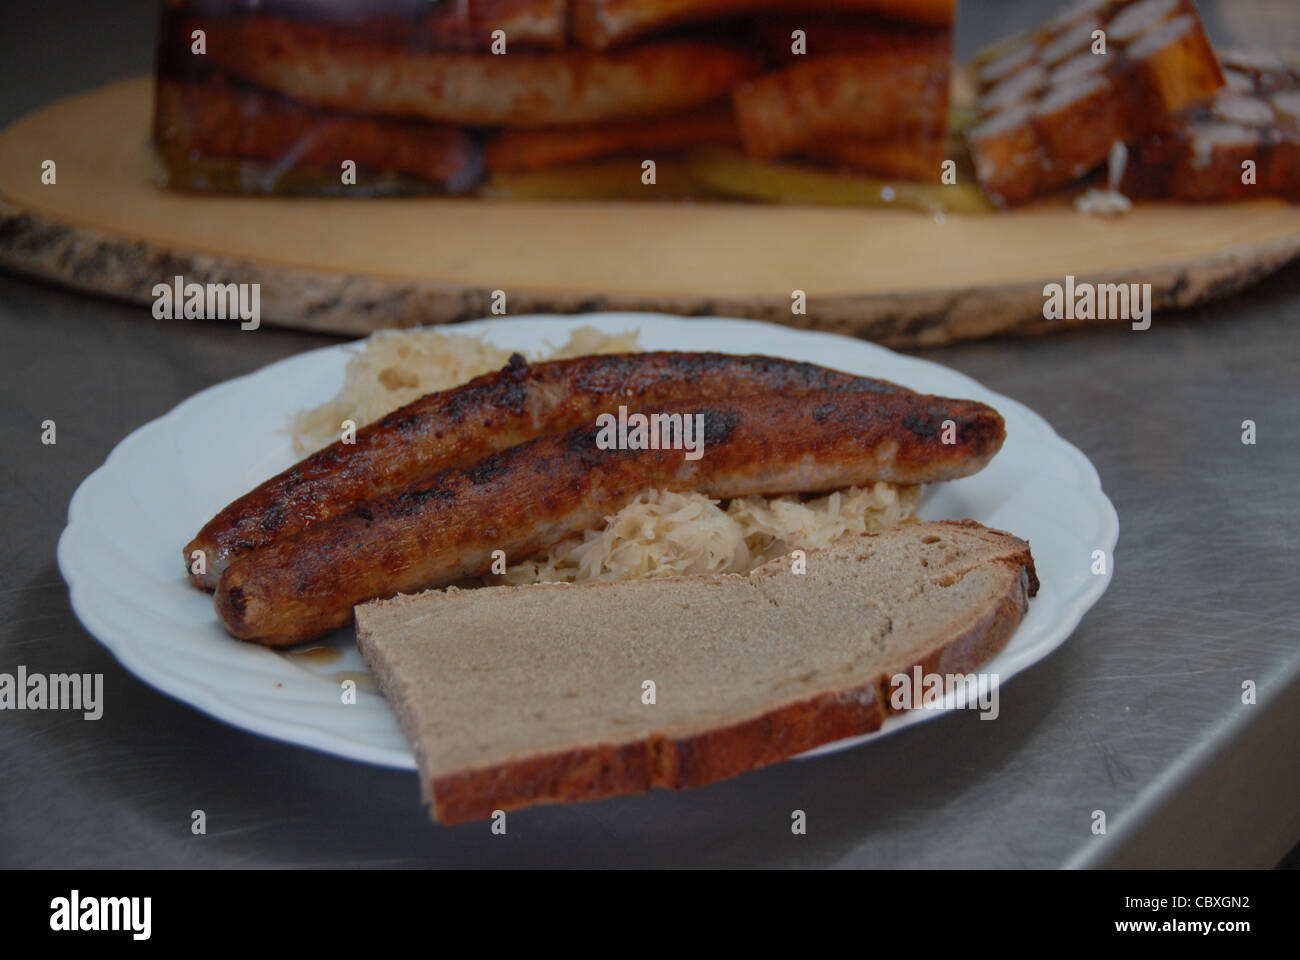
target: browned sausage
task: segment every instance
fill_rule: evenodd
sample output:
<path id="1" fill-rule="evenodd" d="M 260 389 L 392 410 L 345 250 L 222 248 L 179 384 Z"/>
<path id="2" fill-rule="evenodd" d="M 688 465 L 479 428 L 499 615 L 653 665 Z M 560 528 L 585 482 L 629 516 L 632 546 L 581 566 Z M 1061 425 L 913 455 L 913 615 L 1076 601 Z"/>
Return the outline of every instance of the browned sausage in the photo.
<path id="1" fill-rule="evenodd" d="M 705 397 L 730 397 L 770 390 L 844 389 L 873 392 L 908 392 L 905 388 L 883 381 L 857 377 L 810 364 L 765 357 L 702 353 L 653 352 L 636 354 L 601 355 L 530 365 L 517 353 L 505 368 L 448 391 L 426 395 L 358 431 L 353 445 L 336 442 L 269 480 L 220 511 L 183 550 L 188 569 L 195 550 L 204 552 L 206 573 L 190 575 L 194 585 L 211 591 L 232 559 L 349 509 L 364 500 L 396 490 L 451 467 L 471 464 L 490 454 L 545 434 L 573 429 L 622 404 L 659 406 Z"/>
<path id="2" fill-rule="evenodd" d="M 601 450 L 595 424 L 537 439 L 495 454 L 468 468 L 446 471 L 419 488 L 377 499 L 233 562 L 223 575 L 214 600 L 219 615 L 234 636 L 272 646 L 294 645 L 351 622 L 355 603 L 444 585 L 489 571 L 494 550 L 503 550 L 508 559 L 524 559 L 599 523 L 647 489 L 694 490 L 719 499 L 766 494 L 825 491 L 881 480 L 910 484 L 958 478 L 979 471 L 1000 448 L 1006 433 L 1001 415 L 982 403 L 906 393 L 770 392 L 740 399 L 706 401 L 666 410 L 641 411 L 703 415 L 704 445 L 701 459 L 687 459 L 682 450 Z M 953 435 L 945 436 L 944 421 L 953 421 Z"/>
<path id="3" fill-rule="evenodd" d="M 462 129 L 442 124 L 325 111 L 213 77 L 199 81 L 158 80 L 155 104 L 154 143 L 168 168 L 172 185 L 205 189 L 213 180 L 212 167 L 229 169 L 228 183 L 242 192 L 272 192 L 285 189 L 285 174 L 296 171 L 324 188 L 338 186 L 341 161 L 352 160 L 363 174 L 362 187 L 371 181 L 366 175 L 398 174 L 418 178 L 457 194 L 475 185 L 483 166 L 475 142 Z M 259 165 L 265 172 L 244 166 L 244 162 Z"/>
<path id="4" fill-rule="evenodd" d="M 391 46 L 355 41 L 334 31 L 302 23 L 281 31 L 271 22 L 250 25 L 237 22 L 230 38 L 209 36 L 207 47 L 210 64 L 244 81 L 303 103 L 348 112 L 416 118 L 472 126 L 548 126 L 652 115 L 698 107 L 723 97 L 732 86 L 762 70 L 762 53 L 734 43 L 689 39 L 665 39 L 607 53 L 567 48 L 550 52 L 511 49 L 508 55 L 454 53 L 415 49 L 396 55 Z"/>

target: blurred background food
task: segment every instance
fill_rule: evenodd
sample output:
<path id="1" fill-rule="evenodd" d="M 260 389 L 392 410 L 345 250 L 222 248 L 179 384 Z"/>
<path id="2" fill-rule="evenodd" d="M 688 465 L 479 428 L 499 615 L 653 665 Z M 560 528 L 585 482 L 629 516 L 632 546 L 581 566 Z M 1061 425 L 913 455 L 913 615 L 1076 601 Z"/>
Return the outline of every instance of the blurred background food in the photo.
<path id="1" fill-rule="evenodd" d="M 171 188 L 191 191 L 364 196 L 433 193 L 527 200 L 734 199 L 962 212 L 1019 204 L 1083 181 L 1113 158 L 1112 188 L 1124 181 L 1139 197 L 1226 201 L 1261 194 L 1294 194 L 1300 175 L 1300 141 L 1293 93 L 1300 78 L 1282 59 L 1259 60 L 1251 90 L 1228 86 L 1192 0 L 1075 0 L 1059 5 L 1035 27 L 1006 34 L 953 70 L 954 0 L 820 0 L 806 4 L 785 0 L 524 0 L 448 3 L 264 0 L 166 0 L 159 21 L 153 140 Z M 1233 11 L 1231 37 L 1254 36 L 1280 16 L 1272 7 Z M 1262 151 L 1263 175 L 1241 191 L 1240 159 Z M 972 169 L 985 197 L 956 172 Z"/>
<path id="2" fill-rule="evenodd" d="M 1163 313 L 1240 291 L 1300 255 L 1300 208 L 1270 198 L 1296 198 L 1300 153 L 1295 64 L 1277 52 L 1296 32 L 1277 29 L 1285 8 L 1182 0 L 964 1 L 952 27 L 948 3 L 823 0 L 812 13 L 790 15 L 790 0 L 581 0 L 497 0 L 474 3 L 177 0 L 136 10 L 152 27 L 123 38 L 92 14 L 76 13 L 79 28 L 112 37 L 114 56 L 134 56 L 141 72 L 107 85 L 101 75 L 62 103 L 34 97 L 31 111 L 0 135 L 0 265 L 76 287 L 143 303 L 159 281 L 259 284 L 265 322 L 347 334 L 471 319 L 504 309 L 512 315 L 624 309 L 739 316 L 847 333 L 906 348 L 1002 334 L 1041 333 L 1091 319 L 1045 317 L 1042 289 L 1071 275 L 1101 283 L 1151 284 L 1151 309 Z M 58 156 L 59 189 L 43 186 L 31 172 Z M 56 83 L 79 90 L 75 44 Z M 505 24 L 507 54 L 492 54 L 489 22 Z M 1103 23 L 1110 39 L 1105 57 L 1091 51 Z M 23 85 L 10 85 L 0 96 L 22 104 Z M 1127 215 L 1089 222 L 1075 211 Z M 15 70 L 39 69 L 16 49 Z"/>

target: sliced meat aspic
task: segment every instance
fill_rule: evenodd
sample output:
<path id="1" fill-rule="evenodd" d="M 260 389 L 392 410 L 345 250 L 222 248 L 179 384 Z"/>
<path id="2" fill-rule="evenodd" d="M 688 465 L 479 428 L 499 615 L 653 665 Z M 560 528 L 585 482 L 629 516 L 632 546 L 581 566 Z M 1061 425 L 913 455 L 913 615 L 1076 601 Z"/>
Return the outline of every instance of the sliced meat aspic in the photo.
<path id="1" fill-rule="evenodd" d="M 996 203 L 1013 204 L 1026 201 L 1039 192 L 1047 157 L 1032 122 L 1034 105 L 1023 103 L 986 118 L 967 133 L 977 177 L 983 188 Z"/>
<path id="2" fill-rule="evenodd" d="M 1259 190 L 1258 186 L 1248 187 L 1242 183 L 1242 163 L 1261 157 L 1262 140 L 1258 131 L 1240 124 L 1208 119 L 1189 122 L 1176 133 L 1142 142 L 1134 153 L 1134 159 L 1126 168 L 1122 189 L 1128 196 L 1148 198 L 1176 197 L 1186 201 L 1205 201 L 1246 198 L 1250 190 Z"/>
<path id="3" fill-rule="evenodd" d="M 869 14 L 907 23 L 914 23 L 937 27 L 950 27 L 954 21 L 956 0 L 821 0 L 811 5 L 792 0 L 574 0 L 572 12 L 572 32 L 577 41 L 585 46 L 599 49 L 625 42 L 668 27 L 762 13 Z"/>
<path id="4" fill-rule="evenodd" d="M 416 488 L 378 498 L 233 562 L 223 574 L 214 599 L 218 615 L 234 636 L 272 646 L 293 645 L 350 623 L 355 603 L 444 585 L 489 572 L 494 550 L 521 560 L 600 523 L 648 489 L 697 491 L 718 499 L 796 492 L 820 492 L 879 481 L 913 484 L 953 479 L 980 471 L 1001 447 L 1006 433 L 1001 415 L 981 403 L 900 392 L 771 391 L 742 399 L 699 401 L 661 409 L 637 409 L 699 426 L 694 460 L 682 449 L 605 449 L 599 423 L 539 438 L 492 455 L 467 468 L 448 470 Z"/>
<path id="5" fill-rule="evenodd" d="M 1089 49 L 1055 66 L 1047 79 L 1047 84 L 1056 89 L 1072 84 L 1089 76 L 1102 73 L 1106 64 L 1105 59 L 1094 54 Z"/>
<path id="6" fill-rule="evenodd" d="M 1135 145 L 1130 163 L 1126 167 L 1122 190 L 1130 196 L 1151 199 L 1173 199 L 1196 202 L 1237 201 L 1273 195 L 1300 201 L 1300 65 L 1289 65 L 1275 57 L 1234 53 L 1223 56 L 1229 83 L 1210 103 L 1198 105 L 1166 119 L 1159 128 Z"/>
<path id="7" fill-rule="evenodd" d="M 210 76 L 198 81 L 159 79 L 156 95 L 154 141 L 175 185 L 186 185 L 193 176 L 213 176 L 206 162 L 200 174 L 193 170 L 193 159 L 243 161 L 265 165 L 259 175 L 236 163 L 230 165 L 241 191 L 282 191 L 285 175 L 291 172 L 321 173 L 337 184 L 342 161 L 356 162 L 364 186 L 367 174 L 411 176 L 441 187 L 449 193 L 459 193 L 475 185 L 482 168 L 479 149 L 465 131 L 453 126 L 324 111 Z"/>
<path id="8" fill-rule="evenodd" d="M 1224 83 L 1223 74 L 1190 0 L 1091 0 L 1070 9 L 1017 45 L 976 60 L 981 116 L 967 137 L 981 184 L 992 201 L 1006 206 L 1021 203 L 1080 179 L 1105 161 L 1114 142 L 1132 143 L 1154 131 L 1166 117 L 1211 99 Z M 1104 53 L 1098 43 L 1104 36 Z"/>
<path id="9" fill-rule="evenodd" d="M 1097 163 L 1097 156 L 1106 156 L 1112 144 L 1123 141 L 1125 126 L 1124 104 L 1115 94 L 1112 82 L 1103 74 L 1090 74 L 1057 88 L 1038 103 L 1032 120 L 1045 154 L 1052 158 L 1052 165 L 1070 179 L 1077 179 L 1087 174 Z"/>
<path id="10" fill-rule="evenodd" d="M 1233 94 L 1226 96 L 1221 94 L 1213 103 L 1210 109 L 1217 118 L 1226 122 L 1255 126 L 1266 126 L 1277 121 L 1277 116 L 1269 100 L 1246 95 Z"/>
<path id="11" fill-rule="evenodd" d="M 856 377 L 814 365 L 766 357 L 702 353 L 655 352 L 590 356 L 530 365 L 518 354 L 507 367 L 454 389 L 425 396 L 358 431 L 353 444 L 336 443 L 308 457 L 224 508 L 183 550 L 187 569 L 195 550 L 204 552 L 206 573 L 189 575 L 195 586 L 211 590 L 231 560 L 356 506 L 358 502 L 405 487 L 447 468 L 470 464 L 488 455 L 545 434 L 570 430 L 624 404 L 667 405 L 694 398 L 746 396 L 767 391 L 841 390 L 855 392 L 912 394 L 903 388 L 884 381 Z"/>
<path id="12" fill-rule="evenodd" d="M 979 103 L 980 109 L 988 113 L 1004 110 L 1029 99 L 1043 90 L 1048 80 L 1048 73 L 1041 65 L 1035 64 L 1010 76 L 983 95 Z"/>
<path id="13" fill-rule="evenodd" d="M 1122 7 L 1114 12 L 1106 28 L 1107 37 L 1111 41 L 1122 44 L 1132 43 L 1145 32 L 1173 15 L 1177 9 L 1179 0 L 1139 0 Z"/>
<path id="14" fill-rule="evenodd" d="M 1292 125 L 1300 125 L 1300 90 L 1289 90 L 1272 94 L 1271 103 L 1278 117 L 1283 118 Z"/>
<path id="15" fill-rule="evenodd" d="M 1193 11 L 1171 19 L 1137 39 L 1127 50 L 1127 54 L 1136 66 L 1139 92 L 1134 107 L 1145 108 L 1147 121 L 1142 130 L 1149 130 L 1156 121 L 1150 119 L 1166 116 L 1207 100 L 1224 86 L 1223 76 L 1207 37 Z"/>
<path id="16" fill-rule="evenodd" d="M 685 39 L 652 42 L 608 54 L 569 49 L 547 52 L 511 52 L 507 55 L 446 53 L 362 42 L 317 25 L 299 24 L 291 31 L 236 20 L 228 35 L 209 37 L 207 55 L 212 65 L 248 82 L 312 105 L 343 111 L 417 118 L 475 126 L 545 126 L 641 116 L 701 106 L 722 97 L 733 85 L 759 72 L 764 62 L 759 52 L 728 43 Z"/>
<path id="17" fill-rule="evenodd" d="M 1115 0 L 1075 0 L 1071 3 L 1067 3 L 1048 23 L 1047 30 L 1052 33 L 1059 32 L 1084 19 L 1100 17 L 1111 8 L 1115 6 Z"/>
<path id="18" fill-rule="evenodd" d="M 1038 53 L 1039 62 L 1045 67 L 1053 68 L 1066 60 L 1085 52 L 1090 53 L 1094 32 L 1101 26 L 1096 20 L 1085 19 L 1063 30 L 1042 47 Z"/>
<path id="19" fill-rule="evenodd" d="M 1003 52 L 988 56 L 983 62 L 979 63 L 976 75 L 979 90 L 985 93 L 1010 77 L 1037 63 L 1037 46 L 1032 40 L 1018 44 Z"/>

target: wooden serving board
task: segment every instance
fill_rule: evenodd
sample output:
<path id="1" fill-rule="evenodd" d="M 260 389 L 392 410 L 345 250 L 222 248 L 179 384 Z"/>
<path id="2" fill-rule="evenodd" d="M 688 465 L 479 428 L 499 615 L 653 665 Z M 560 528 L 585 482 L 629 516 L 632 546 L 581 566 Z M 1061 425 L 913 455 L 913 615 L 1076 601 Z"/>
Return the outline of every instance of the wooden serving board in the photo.
<path id="1" fill-rule="evenodd" d="M 260 283 L 264 322 L 350 335 L 381 328 L 470 319 L 490 314 L 492 290 L 506 290 L 508 313 L 644 310 L 749 317 L 854 334 L 896 346 L 921 346 L 1004 333 L 1039 333 L 1070 324 L 1043 320 L 1043 285 L 1073 275 L 1080 280 L 1152 283 L 1155 314 L 1235 292 L 1300 256 L 1300 207 L 1269 200 L 1230 206 L 1147 205 L 1115 220 L 1081 216 L 1063 199 L 1014 212 L 935 218 L 911 211 L 716 203 L 505 202 L 474 199 L 318 199 L 199 197 L 166 191 L 149 150 L 153 80 L 142 76 L 55 103 L 0 132 L 0 265 L 86 290 L 147 304 L 154 285 L 182 274 L 186 281 Z M 791 313 L 793 290 L 807 292 L 807 315 Z M 57 183 L 41 184 L 44 160 L 56 161 Z"/>

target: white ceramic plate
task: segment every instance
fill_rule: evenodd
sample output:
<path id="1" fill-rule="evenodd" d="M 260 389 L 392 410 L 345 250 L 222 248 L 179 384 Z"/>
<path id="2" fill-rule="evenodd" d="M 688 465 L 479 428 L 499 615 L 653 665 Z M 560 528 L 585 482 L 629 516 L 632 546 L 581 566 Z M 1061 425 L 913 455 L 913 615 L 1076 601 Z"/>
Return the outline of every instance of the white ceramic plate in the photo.
<path id="1" fill-rule="evenodd" d="M 323 403 L 340 389 L 348 354 L 344 345 L 302 354 L 202 392 L 128 436 L 76 491 L 58 547 L 58 561 L 79 620 L 139 678 L 210 715 L 255 733 L 363 761 L 413 770 L 415 761 L 388 706 L 369 681 L 351 629 L 336 632 L 314 654 L 282 654 L 231 639 L 217 623 L 209 596 L 188 586 L 179 561 L 180 548 L 219 508 L 296 460 L 285 427 L 292 412 Z M 568 318 L 531 317 L 464 324 L 450 332 L 482 333 L 502 347 L 533 351 L 564 343 L 575 326 L 590 325 L 612 332 L 639 328 L 643 348 L 758 353 L 812 362 L 854 373 L 892 380 L 923 392 L 984 401 L 1002 412 L 1009 439 L 989 467 L 974 477 L 928 488 L 919 512 L 923 519 L 972 518 L 1030 540 L 1042 588 L 1009 645 L 983 669 L 1005 680 L 1051 652 L 1066 639 L 1109 584 L 1110 575 L 1093 575 L 1093 551 L 1105 550 L 1109 572 L 1119 521 L 1090 462 L 1034 412 L 949 369 L 856 340 L 767 324 L 725 319 L 684 319 L 648 314 L 602 314 Z M 939 713 L 927 708 L 887 720 L 878 737 Z M 356 703 L 343 704 L 341 682 L 357 678 Z M 860 737 L 821 747 L 815 754 L 871 739 Z"/>

